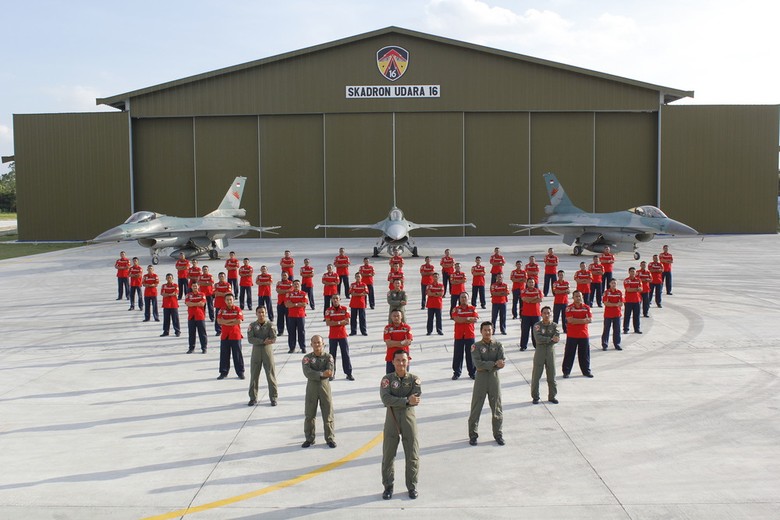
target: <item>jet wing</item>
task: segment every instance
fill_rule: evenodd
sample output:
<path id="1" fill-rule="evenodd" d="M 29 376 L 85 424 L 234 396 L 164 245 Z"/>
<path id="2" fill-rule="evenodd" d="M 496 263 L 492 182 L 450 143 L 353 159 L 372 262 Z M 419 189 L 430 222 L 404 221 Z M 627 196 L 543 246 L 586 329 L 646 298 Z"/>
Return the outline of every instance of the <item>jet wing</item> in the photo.
<path id="1" fill-rule="evenodd" d="M 420 224 L 409 222 L 409 230 L 420 229 L 424 229 L 437 230 L 437 228 L 454 227 L 469 227 L 476 228 L 475 224 L 471 223 L 461 224 Z"/>
<path id="2" fill-rule="evenodd" d="M 320 224 L 316 225 L 314 229 L 326 228 L 330 228 L 351 229 L 354 231 L 364 229 L 369 229 L 382 230 L 381 224 L 365 224 L 343 225 L 326 225 Z"/>
<path id="3" fill-rule="evenodd" d="M 217 227 L 209 226 L 187 226 L 185 227 L 172 227 L 162 230 L 144 233 L 133 233 L 129 240 L 135 240 L 149 238 L 166 238 L 170 237 L 185 238 L 192 238 L 202 236 L 210 236 L 227 233 L 239 232 L 242 234 L 250 231 L 267 232 L 280 228 L 281 226 L 262 227 L 248 226 Z"/>

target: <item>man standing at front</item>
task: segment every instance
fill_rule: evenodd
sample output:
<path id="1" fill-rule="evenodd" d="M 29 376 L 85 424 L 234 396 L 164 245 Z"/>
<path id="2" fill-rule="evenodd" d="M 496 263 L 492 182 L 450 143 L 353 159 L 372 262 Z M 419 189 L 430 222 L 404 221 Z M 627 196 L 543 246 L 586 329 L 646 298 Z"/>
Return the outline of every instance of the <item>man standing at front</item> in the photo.
<path id="1" fill-rule="evenodd" d="M 189 348 L 187 352 L 189 354 L 193 353 L 195 348 L 196 330 L 198 335 L 203 355 L 207 352 L 207 339 L 205 327 L 205 312 L 206 298 L 199 290 L 198 283 L 194 283 L 190 286 L 190 290 L 185 298 L 185 305 L 187 306 L 188 322 L 188 338 Z"/>
<path id="2" fill-rule="evenodd" d="M 453 362 L 452 364 L 453 372 L 452 380 L 456 380 L 460 377 L 462 369 L 464 355 L 465 355 L 468 374 L 471 379 L 475 379 L 475 370 L 472 359 L 471 348 L 475 341 L 475 336 L 474 325 L 478 321 L 479 317 L 475 307 L 469 304 L 469 298 L 466 292 L 460 293 L 460 302 L 451 312 L 451 317 L 455 323 L 454 328 L 454 339 Z"/>
<path id="3" fill-rule="evenodd" d="M 120 258 L 115 263 L 118 291 L 118 296 L 116 300 L 121 300 L 124 298 L 129 299 L 130 295 L 129 278 L 129 269 L 131 264 L 129 259 L 126 256 L 125 250 L 120 252 Z"/>
<path id="4" fill-rule="evenodd" d="M 348 299 L 349 295 L 348 291 L 350 286 L 349 275 L 350 258 L 346 254 L 344 248 L 339 248 L 339 253 L 335 258 L 333 264 L 336 269 L 336 273 L 339 278 L 339 285 L 336 292 L 338 293 L 341 288 L 343 287 L 344 294 Z"/>
<path id="5" fill-rule="evenodd" d="M 143 270 L 139 263 L 139 259 L 137 257 L 133 257 L 132 264 L 129 269 L 130 299 L 130 306 L 128 310 L 134 310 L 137 297 L 139 310 L 143 312 L 143 301 L 141 291 L 143 274 Z"/>
<path id="6" fill-rule="evenodd" d="M 232 354 L 235 371 L 239 379 L 245 379 L 241 340 L 243 336 L 241 332 L 241 323 L 243 320 L 243 314 L 240 308 L 234 305 L 234 297 L 232 293 L 228 293 L 225 297 L 225 308 L 220 311 L 217 317 L 218 322 L 221 328 L 220 357 L 219 375 L 217 379 L 224 379 L 230 371 L 230 359 Z"/>
<path id="7" fill-rule="evenodd" d="M 257 404 L 260 371 L 265 368 L 269 399 L 272 406 L 277 406 L 278 390 L 275 372 L 275 363 L 273 355 L 273 346 L 277 337 L 276 331 L 271 321 L 268 320 L 266 307 L 258 306 L 256 310 L 257 320 L 249 325 L 247 332 L 247 339 L 252 346 L 252 351 L 250 364 L 249 407 Z"/>
<path id="8" fill-rule="evenodd" d="M 380 384 L 380 397 L 387 410 L 384 426 L 382 467 L 383 499 L 388 500 L 392 498 L 394 479 L 394 463 L 399 441 L 403 442 L 405 461 L 405 481 L 409 497 L 415 500 L 418 496 L 419 450 L 415 411 L 415 407 L 421 403 L 421 382 L 418 377 L 408 372 L 408 353 L 401 349 L 394 351 L 391 359 L 394 370 L 383 377 Z"/>
<path id="9" fill-rule="evenodd" d="M 322 416 L 326 443 L 330 448 L 336 448 L 334 425 L 334 415 L 331 391 L 329 381 L 334 372 L 334 362 L 332 356 L 324 351 L 324 341 L 320 335 L 314 335 L 311 339 L 312 352 L 302 357 L 302 369 L 307 381 L 305 396 L 305 414 L 304 425 L 305 441 L 300 447 L 307 448 L 315 443 L 315 436 L 316 412 L 319 404 Z"/>
<path id="10" fill-rule="evenodd" d="M 308 304 L 308 299 L 305 293 L 301 290 L 300 281 L 296 279 L 293 283 L 293 289 L 285 295 L 285 304 L 288 314 L 287 318 L 288 332 L 288 345 L 290 354 L 295 350 L 296 339 L 302 353 L 305 353 L 305 328 L 306 308 Z"/>
<path id="11" fill-rule="evenodd" d="M 348 380 L 354 380 L 349 352 L 349 348 L 347 336 L 346 325 L 349 324 L 351 315 L 347 308 L 340 304 L 340 296 L 337 294 L 331 298 L 331 307 L 325 310 L 325 322 L 329 329 L 329 351 L 335 362 L 339 348 L 341 351 L 343 372 Z M 335 365 L 334 372 L 330 379 L 333 380 L 335 376 Z"/>
<path id="12" fill-rule="evenodd" d="M 158 305 L 157 299 L 159 282 L 159 277 L 154 271 L 153 265 L 149 265 L 147 268 L 147 272 L 142 279 L 142 285 L 144 288 L 144 294 L 145 316 L 143 321 L 146 322 L 150 321 L 150 310 L 155 322 L 159 322 Z"/>
<path id="13" fill-rule="evenodd" d="M 469 444 L 473 446 L 477 445 L 479 419 L 484 403 L 485 397 L 487 396 L 492 415 L 492 425 L 493 435 L 496 443 L 502 446 L 505 444 L 502 433 L 503 415 L 502 411 L 500 381 L 498 371 L 505 367 L 505 357 L 503 347 L 501 343 L 492 339 L 493 329 L 491 322 L 486 321 L 481 324 L 480 330 L 482 338 L 472 346 L 472 356 L 476 372 L 476 378 L 473 388 L 470 413 L 468 421 Z"/>
<path id="14" fill-rule="evenodd" d="M 590 354 L 588 324 L 592 322 L 592 315 L 589 307 L 584 302 L 581 291 L 575 291 L 572 296 L 574 302 L 567 307 L 566 316 L 568 330 L 562 367 L 563 377 L 568 379 L 573 366 L 574 358 L 576 352 L 581 371 L 584 376 L 589 378 L 593 377 L 590 367 Z"/>
<path id="15" fill-rule="evenodd" d="M 673 255 L 669 251 L 669 246 L 664 244 L 662 253 L 659 254 L 659 259 L 663 267 L 663 280 L 665 284 L 667 295 L 672 295 L 672 275 Z"/>
<path id="16" fill-rule="evenodd" d="M 534 325 L 533 331 L 537 347 L 534 354 L 532 373 L 531 394 L 533 404 L 538 404 L 540 400 L 539 386 L 542 372 L 546 370 L 546 374 L 548 386 L 548 402 L 558 405 L 557 394 L 557 386 L 555 380 L 555 355 L 554 346 L 559 340 L 559 334 L 558 324 L 552 321 L 552 313 L 549 305 L 541 308 L 542 320 Z"/>

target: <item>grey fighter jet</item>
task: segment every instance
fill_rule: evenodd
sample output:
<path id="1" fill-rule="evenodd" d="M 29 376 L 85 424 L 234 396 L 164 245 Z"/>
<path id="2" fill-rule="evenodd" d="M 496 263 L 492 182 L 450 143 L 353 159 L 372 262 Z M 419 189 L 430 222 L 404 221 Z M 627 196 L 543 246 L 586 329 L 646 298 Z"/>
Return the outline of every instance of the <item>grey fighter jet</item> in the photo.
<path id="1" fill-rule="evenodd" d="M 140 245 L 149 248 L 153 264 L 158 264 L 160 251 L 172 249 L 171 257 L 177 257 L 179 253 L 184 253 L 187 259 L 208 253 L 211 259 L 219 259 L 219 250 L 228 245 L 228 239 L 243 235 L 250 231 L 268 232 L 281 226 L 265 227 L 254 227 L 245 218 L 246 211 L 239 207 L 246 179 L 245 177 L 236 177 L 216 210 L 202 217 L 183 218 L 170 216 L 149 211 L 139 211 L 130 216 L 124 223 L 97 236 L 93 241 L 102 242 L 137 240 Z"/>
<path id="2" fill-rule="evenodd" d="M 574 244 L 573 255 L 580 256 L 584 249 L 594 252 L 603 252 L 605 247 L 610 247 L 611 251 L 632 251 L 636 260 L 640 258 L 636 243 L 651 241 L 656 234 L 691 236 L 698 234 L 696 230 L 682 223 L 667 217 L 659 208 L 647 205 L 610 213 L 588 213 L 573 205 L 556 176 L 548 172 L 543 175 L 551 204 L 545 207 L 547 216 L 543 222 L 536 224 L 510 224 L 510 226 L 522 228 L 517 232 L 532 229 L 543 229 L 549 232 L 563 236 L 563 242 L 569 245 Z"/>
<path id="3" fill-rule="evenodd" d="M 380 231 L 382 236 L 373 249 L 373 257 L 378 257 L 381 252 L 387 248 L 388 252 L 392 254 L 396 253 L 401 254 L 404 249 L 408 250 L 414 258 L 418 256 L 417 248 L 410 236 L 410 231 L 417 229 L 427 229 L 436 230 L 441 227 L 476 227 L 473 223 L 461 224 L 417 224 L 405 219 L 402 211 L 393 205 L 387 218 L 374 224 L 338 225 L 317 225 L 314 229 L 327 228 L 351 228 L 352 230 L 373 229 Z"/>

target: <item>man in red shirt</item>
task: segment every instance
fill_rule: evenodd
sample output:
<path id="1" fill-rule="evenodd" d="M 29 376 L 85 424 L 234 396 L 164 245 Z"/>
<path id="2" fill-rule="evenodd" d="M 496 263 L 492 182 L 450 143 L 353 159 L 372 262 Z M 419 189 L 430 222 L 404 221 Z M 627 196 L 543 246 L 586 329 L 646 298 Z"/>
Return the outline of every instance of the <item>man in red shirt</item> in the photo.
<path id="1" fill-rule="evenodd" d="M 510 274 L 510 279 L 512 283 L 512 319 L 517 319 L 520 302 L 521 302 L 520 297 L 522 291 L 525 287 L 527 278 L 526 277 L 526 273 L 522 266 L 522 262 L 518 260 L 515 264 L 515 269 Z"/>
<path id="2" fill-rule="evenodd" d="M 300 280 L 295 280 L 291 291 L 287 292 L 285 296 L 285 307 L 287 308 L 288 344 L 290 354 L 295 351 L 296 338 L 302 354 L 306 352 L 305 326 L 306 308 L 308 304 L 308 299 L 305 292 L 301 290 Z"/>
<path id="3" fill-rule="evenodd" d="M 471 304 L 475 306 L 479 296 L 480 305 L 482 309 L 485 309 L 485 268 L 481 263 L 481 257 L 477 256 L 475 259 L 475 265 L 471 267 L 472 281 L 472 295 Z"/>
<path id="4" fill-rule="evenodd" d="M 345 297 L 349 297 L 348 291 L 350 283 L 349 278 L 349 273 L 350 259 L 346 254 L 344 248 L 339 248 L 339 254 L 335 258 L 333 264 L 339 277 L 339 286 L 337 289 L 337 294 L 342 287 L 343 289 Z"/>
<path id="5" fill-rule="evenodd" d="M 366 310 L 366 299 L 368 292 L 367 286 L 362 283 L 362 276 L 358 271 L 355 275 L 355 282 L 350 287 L 350 306 L 351 316 L 350 329 L 351 327 L 350 335 L 353 336 L 357 333 L 358 320 L 362 336 L 367 336 L 365 308 Z"/>
<path id="6" fill-rule="evenodd" d="M 281 272 L 286 272 L 288 275 L 288 279 L 293 280 L 294 278 L 294 270 L 295 262 L 289 250 L 284 250 L 283 256 L 280 260 L 279 264 L 281 268 Z"/>
<path id="7" fill-rule="evenodd" d="M 428 318 L 427 319 L 427 335 L 431 335 L 433 330 L 434 320 L 436 324 L 436 330 L 438 335 L 443 335 L 442 324 L 442 316 L 443 298 L 444 290 L 443 286 L 439 281 L 439 273 L 433 272 L 431 283 L 426 286 L 427 295 L 426 304 Z"/>
<path id="8" fill-rule="evenodd" d="M 533 279 L 536 287 L 538 287 L 539 283 L 539 278 L 540 266 L 535 261 L 535 256 L 530 256 L 525 268 L 527 279 Z"/>
<path id="9" fill-rule="evenodd" d="M 600 257 L 601 264 L 603 264 L 604 271 L 602 287 L 602 293 L 609 286 L 609 282 L 613 277 L 613 272 L 615 260 L 615 256 L 612 254 L 609 246 L 606 246 L 603 252 Z"/>
<path id="10" fill-rule="evenodd" d="M 198 279 L 198 284 L 202 292 L 206 297 L 206 308 L 207 308 L 210 321 L 214 321 L 215 318 L 214 313 L 214 281 L 213 277 L 210 273 L 208 265 L 204 265 L 200 276 Z"/>
<path id="11" fill-rule="evenodd" d="M 664 269 L 663 274 L 663 278 L 666 288 L 666 295 L 672 295 L 672 273 L 673 255 L 669 251 L 669 246 L 664 244 L 662 253 L 659 254 L 659 259 Z"/>
<path id="12" fill-rule="evenodd" d="M 629 323 L 633 321 L 633 327 L 634 333 L 641 334 L 640 325 L 640 306 L 642 287 L 642 283 L 636 276 L 636 270 L 632 266 L 629 270 L 629 277 L 625 279 L 623 283 L 625 294 L 624 298 L 625 306 L 625 313 L 623 321 L 623 333 L 627 335 L 628 331 Z"/>
<path id="13" fill-rule="evenodd" d="M 118 294 L 117 301 L 125 298 L 129 300 L 130 296 L 129 275 L 129 270 L 131 263 L 127 257 L 125 251 L 120 251 L 120 258 L 115 263 L 118 288 Z"/>
<path id="14" fill-rule="evenodd" d="M 500 333 L 506 336 L 506 307 L 509 293 L 507 285 L 503 281 L 503 277 L 501 273 L 495 274 L 495 282 L 490 285 L 490 290 L 492 309 L 492 319 L 493 329 L 496 330 L 496 323 L 498 320 L 500 327 Z"/>
<path id="15" fill-rule="evenodd" d="M 594 299 L 599 307 L 602 307 L 602 296 L 604 291 L 602 286 L 604 271 L 604 267 L 601 263 L 598 255 L 594 255 L 592 263 L 587 267 L 591 275 L 590 296 L 589 301 L 585 303 L 592 307 Z"/>
<path id="16" fill-rule="evenodd" d="M 315 308 L 314 292 L 313 287 L 314 269 L 310 264 L 310 260 L 306 257 L 304 260 L 304 264 L 300 269 L 301 284 L 302 290 L 306 293 L 309 300 L 310 309 L 314 310 Z"/>
<path id="17" fill-rule="evenodd" d="M 543 293 L 546 298 L 549 293 L 550 286 L 554 283 L 557 278 L 557 273 L 559 261 L 558 257 L 554 253 L 552 248 L 548 248 L 547 253 L 544 259 L 544 280 Z"/>
<path id="18" fill-rule="evenodd" d="M 234 305 L 234 297 L 232 293 L 225 296 L 225 308 L 220 311 L 217 317 L 221 330 L 219 375 L 217 379 L 225 379 L 230 370 L 230 359 L 232 354 L 234 368 L 239 379 L 245 379 L 241 340 L 243 337 L 241 330 L 241 323 L 243 320 L 243 314 L 240 308 Z"/>
<path id="19" fill-rule="evenodd" d="M 265 306 L 267 311 L 267 317 L 269 321 L 273 322 L 274 318 L 272 299 L 272 291 L 273 279 L 271 274 L 269 273 L 266 265 L 262 265 L 260 269 L 260 274 L 257 275 L 255 282 L 258 288 L 258 307 Z"/>
<path id="20" fill-rule="evenodd" d="M 276 284 L 277 300 L 277 331 L 278 335 L 283 335 L 287 324 L 288 314 L 288 309 L 285 303 L 287 294 L 293 289 L 293 284 L 291 280 L 289 280 L 287 273 L 283 272 L 281 276 L 281 280 Z M 288 327 L 288 334 L 289 332 L 289 325 Z"/>
<path id="21" fill-rule="evenodd" d="M 575 290 L 572 295 L 573 303 L 567 307 L 566 316 L 568 330 L 562 367 L 563 377 L 568 378 L 572 369 L 576 351 L 581 372 L 585 377 L 592 378 L 593 376 L 590 366 L 590 354 L 588 325 L 592 320 L 592 315 L 589 307 L 584 302 L 582 293 Z"/>
<path id="22" fill-rule="evenodd" d="M 658 308 L 662 308 L 663 269 L 663 265 L 659 260 L 658 255 L 653 255 L 653 261 L 648 265 L 648 269 L 650 272 L 652 277 L 651 282 L 651 294 L 655 292 L 655 301 Z"/>
<path id="23" fill-rule="evenodd" d="M 188 270 L 190 266 L 190 261 L 186 259 L 185 254 L 180 252 L 179 257 L 176 262 L 175 267 L 177 271 L 178 283 L 179 288 L 178 293 L 179 293 L 178 298 L 180 301 L 189 291 L 188 274 Z"/>
<path id="24" fill-rule="evenodd" d="M 462 272 L 460 263 L 455 263 L 453 272 L 450 276 L 450 289 L 451 301 L 450 314 L 458 303 L 462 293 L 466 292 L 466 286 L 467 278 L 466 273 Z"/>
<path id="25" fill-rule="evenodd" d="M 237 257 L 235 252 L 231 251 L 229 254 L 229 258 L 226 261 L 224 265 L 227 273 L 227 279 L 231 286 L 234 296 L 238 296 L 239 292 L 238 285 L 238 277 L 239 261 Z"/>
<path id="26" fill-rule="evenodd" d="M 329 378 L 333 381 L 335 374 L 335 362 L 337 358 L 337 353 L 339 349 L 341 350 L 342 364 L 343 371 L 347 379 L 351 381 L 355 379 L 352 374 L 353 370 L 350 359 L 347 335 L 346 326 L 350 321 L 351 316 L 349 310 L 340 304 L 340 296 L 337 294 L 332 296 L 331 300 L 331 307 L 325 310 L 325 322 L 329 329 L 329 351 L 334 360 L 334 374 Z"/>
<path id="27" fill-rule="evenodd" d="M 190 287 L 190 291 L 185 298 L 185 304 L 187 307 L 188 329 L 189 337 L 189 350 L 186 352 L 189 354 L 194 352 L 196 330 L 199 338 L 203 355 L 207 352 L 207 339 L 204 321 L 205 319 L 205 312 L 204 310 L 206 302 L 205 296 L 199 291 L 199 287 L 197 283 L 193 283 Z"/>
<path id="28" fill-rule="evenodd" d="M 640 261 L 640 268 L 636 273 L 637 278 L 642 282 L 641 304 L 642 310 L 642 316 L 646 318 L 649 317 L 649 309 L 651 301 L 651 289 L 652 275 L 647 268 L 647 263 L 644 261 Z"/>
<path id="29" fill-rule="evenodd" d="M 163 319 L 163 332 L 160 337 L 169 336 L 170 326 L 172 322 L 176 338 L 181 335 L 178 311 L 179 304 L 178 299 L 179 288 L 174 281 L 173 275 L 169 273 L 166 276 L 166 283 L 161 286 L 160 292 L 162 297 Z"/>
<path id="30" fill-rule="evenodd" d="M 249 310 L 253 309 L 252 297 L 253 275 L 253 267 L 251 266 L 248 258 L 243 258 L 243 264 L 238 270 L 240 294 L 240 308 L 244 310 L 245 301 Z"/>
<path id="31" fill-rule="evenodd" d="M 225 298 L 228 294 L 232 294 L 232 288 L 229 282 L 227 281 L 225 272 L 220 272 L 218 275 L 218 280 L 213 287 L 213 303 L 217 316 L 221 310 L 225 308 Z M 215 322 L 215 330 L 217 336 L 221 336 L 221 327 L 217 319 Z"/>
<path id="32" fill-rule="evenodd" d="M 368 290 L 368 304 L 372 311 L 375 307 L 375 302 L 374 283 L 373 279 L 375 275 L 375 270 L 368 257 L 364 257 L 363 262 L 359 269 L 362 279 L 362 281 L 366 286 Z"/>
<path id="33" fill-rule="evenodd" d="M 471 355 L 471 348 L 475 341 L 475 323 L 479 321 L 479 316 L 474 306 L 469 304 L 469 298 L 467 293 L 461 292 L 459 299 L 459 305 L 454 308 L 451 312 L 451 317 L 455 323 L 454 328 L 454 339 L 453 362 L 452 364 L 453 372 L 452 380 L 456 380 L 461 376 L 464 354 L 465 356 L 468 375 L 472 380 L 475 379 L 475 369 Z"/>
<path id="34" fill-rule="evenodd" d="M 136 298 L 137 296 L 139 311 L 143 311 L 143 301 L 141 293 L 143 270 L 139 263 L 139 259 L 133 256 L 132 263 L 128 271 L 130 288 L 130 302 L 131 304 L 128 310 L 134 310 Z"/>
<path id="35" fill-rule="evenodd" d="M 499 274 L 503 274 L 503 268 L 505 264 L 505 258 L 500 254 L 500 250 L 497 246 L 494 249 L 494 254 L 490 256 L 489 262 L 491 266 L 490 275 L 491 273 L 491 286 L 496 280 L 496 276 Z"/>
<path id="36" fill-rule="evenodd" d="M 454 270 L 454 266 L 455 262 L 454 258 L 450 256 L 450 249 L 445 249 L 444 254 L 440 261 L 441 270 L 442 276 L 442 283 L 446 294 L 447 291 L 450 286 L 450 276 Z"/>
<path id="37" fill-rule="evenodd" d="M 150 310 L 155 322 L 159 322 L 158 305 L 157 299 L 159 282 L 159 277 L 154 271 L 153 265 L 149 265 L 147 268 L 147 272 L 142 279 L 142 285 L 144 288 L 144 303 L 145 307 L 144 322 L 150 321 Z"/>
<path id="38" fill-rule="evenodd" d="M 424 263 L 420 266 L 421 284 L 421 293 L 422 297 L 421 304 L 421 309 L 426 309 L 427 287 L 433 282 L 433 275 L 435 272 L 435 266 L 431 264 L 431 260 L 429 256 L 424 257 Z"/>
<path id="39" fill-rule="evenodd" d="M 328 309 L 331 305 L 332 296 L 338 294 L 339 290 L 339 275 L 335 272 L 332 264 L 328 264 L 326 268 L 326 273 L 323 274 L 322 278 L 324 302 L 324 309 Z"/>
<path id="40" fill-rule="evenodd" d="M 621 335 L 620 331 L 621 327 L 620 319 L 622 315 L 623 298 L 623 294 L 617 287 L 617 280 L 613 279 L 603 297 L 604 305 L 604 322 L 601 342 L 603 350 L 608 350 L 610 328 L 612 329 L 613 339 L 613 345 L 616 350 L 622 350 L 621 345 Z"/>
<path id="41" fill-rule="evenodd" d="M 566 333 L 567 329 L 566 320 L 566 309 L 568 306 L 568 296 L 570 293 L 570 287 L 569 283 L 565 278 L 565 274 L 563 270 L 559 270 L 557 274 L 557 280 L 553 283 L 552 288 L 554 296 L 553 313 L 553 321 L 558 324 L 560 319 L 563 332 Z"/>
<path id="42" fill-rule="evenodd" d="M 402 313 L 398 310 L 393 310 L 390 315 L 391 322 L 384 328 L 383 338 L 386 345 L 386 373 L 388 374 L 395 371 L 392 361 L 394 352 L 399 349 L 404 351 L 409 355 L 409 345 L 412 343 L 413 337 L 410 326 L 402 321 Z"/>
<path id="43" fill-rule="evenodd" d="M 535 339 L 531 334 L 531 329 L 541 318 L 541 311 L 540 309 L 543 296 L 542 292 L 536 286 L 536 281 L 529 277 L 526 283 L 526 287 L 521 293 L 521 299 L 523 303 L 521 310 L 521 351 L 526 351 L 529 338 L 529 336 L 535 349 L 536 348 Z"/>
<path id="44" fill-rule="evenodd" d="M 583 300 L 586 305 L 590 304 L 591 298 L 590 288 L 591 290 L 592 277 L 591 273 L 586 267 L 585 261 L 579 263 L 580 268 L 574 275 L 574 280 L 577 286 L 576 290 L 580 291 L 583 296 Z"/>

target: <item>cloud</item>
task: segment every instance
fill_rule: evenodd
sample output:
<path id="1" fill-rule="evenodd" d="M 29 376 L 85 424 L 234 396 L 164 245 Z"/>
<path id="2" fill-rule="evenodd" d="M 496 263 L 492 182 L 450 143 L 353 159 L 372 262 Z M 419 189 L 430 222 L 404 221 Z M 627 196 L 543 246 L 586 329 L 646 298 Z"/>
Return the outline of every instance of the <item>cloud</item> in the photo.
<path id="1" fill-rule="evenodd" d="M 49 102 L 41 102 L 41 104 L 57 106 L 57 112 L 73 112 L 96 111 L 106 110 L 108 108 L 96 105 L 96 99 L 101 96 L 100 92 L 97 88 L 79 85 L 56 85 L 52 86 L 45 86 L 40 89 L 43 95 L 49 97 Z"/>

